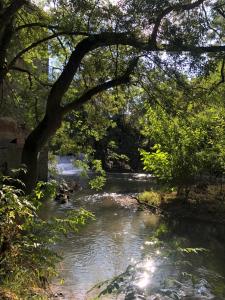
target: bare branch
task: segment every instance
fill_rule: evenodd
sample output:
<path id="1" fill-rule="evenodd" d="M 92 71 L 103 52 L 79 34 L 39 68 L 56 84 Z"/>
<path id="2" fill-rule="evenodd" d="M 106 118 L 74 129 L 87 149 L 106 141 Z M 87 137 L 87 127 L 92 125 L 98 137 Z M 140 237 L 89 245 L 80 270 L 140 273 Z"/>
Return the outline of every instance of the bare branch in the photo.
<path id="1" fill-rule="evenodd" d="M 155 22 L 151 36 L 150 40 L 155 44 L 157 39 L 158 31 L 161 24 L 162 19 L 167 15 L 173 11 L 173 7 L 169 7 L 163 11 L 161 15 L 158 16 Z"/>
<path id="2" fill-rule="evenodd" d="M 225 66 L 225 59 L 223 59 L 221 70 L 221 81 L 224 82 L 225 82 L 225 76 L 224 72 Z"/>

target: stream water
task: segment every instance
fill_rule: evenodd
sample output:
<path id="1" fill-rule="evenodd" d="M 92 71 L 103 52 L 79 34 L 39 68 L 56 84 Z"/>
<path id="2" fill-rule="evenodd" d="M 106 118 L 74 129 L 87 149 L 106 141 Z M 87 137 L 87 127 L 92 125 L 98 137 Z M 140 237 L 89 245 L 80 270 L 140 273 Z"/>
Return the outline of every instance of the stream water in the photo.
<path id="1" fill-rule="evenodd" d="M 87 296 L 87 292 L 98 283 L 106 280 L 110 280 L 102 285 L 100 289 L 95 289 L 88 294 L 91 300 L 101 292 L 106 295 L 104 299 L 221 299 L 225 299 L 225 228 L 221 226 L 190 221 L 166 221 L 155 215 L 139 210 L 133 206 L 123 207 L 117 202 L 118 195 L 134 194 L 151 188 L 155 183 L 150 177 L 143 174 L 117 174 L 108 174 L 107 183 L 103 191 L 97 193 L 86 189 L 73 194 L 69 203 L 62 205 L 52 202 L 48 203 L 44 212 L 46 216 L 62 214 L 71 209 L 82 207 L 94 213 L 96 219 L 89 222 L 74 236 L 69 236 L 56 246 L 57 251 L 62 254 L 63 260 L 59 267 L 60 277 L 64 279 L 64 285 L 60 286 L 58 279 L 53 284 L 56 291 L 62 291 L 65 299 L 85 300 Z M 61 165 L 62 173 L 66 168 L 65 179 L 74 180 L 77 172 L 72 166 Z M 114 297 L 112 292 L 116 292 L 118 298 Z M 67 161 L 63 164 L 71 163 Z"/>

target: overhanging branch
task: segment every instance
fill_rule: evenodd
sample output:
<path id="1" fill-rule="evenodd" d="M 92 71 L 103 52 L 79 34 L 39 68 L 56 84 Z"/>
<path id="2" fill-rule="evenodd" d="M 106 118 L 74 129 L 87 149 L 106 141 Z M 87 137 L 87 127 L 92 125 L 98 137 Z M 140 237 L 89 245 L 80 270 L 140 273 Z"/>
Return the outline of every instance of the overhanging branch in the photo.
<path id="1" fill-rule="evenodd" d="M 88 36 L 78 43 L 75 49 L 72 53 L 67 63 L 62 72 L 58 78 L 53 85 L 48 98 L 47 103 L 47 111 L 50 112 L 56 107 L 60 107 L 61 101 L 64 95 L 67 91 L 81 63 L 83 58 L 89 53 L 94 50 L 112 45 L 124 45 L 131 46 L 141 51 L 150 52 L 157 52 L 161 51 L 166 52 L 176 52 L 181 53 L 187 52 L 195 54 L 199 54 L 210 52 L 218 52 L 225 51 L 225 46 L 212 46 L 202 47 L 182 46 L 178 47 L 173 45 L 160 45 L 160 48 L 157 46 L 150 43 L 144 42 L 138 38 L 131 34 L 125 33 L 112 33 L 107 32 Z"/>
<path id="2" fill-rule="evenodd" d="M 65 31 L 61 31 L 63 32 L 58 32 L 46 37 L 35 42 L 30 45 L 19 52 L 11 61 L 8 65 L 8 69 L 11 69 L 14 65 L 18 59 L 31 50 L 44 43 L 50 40 L 58 37 L 62 35 L 67 35 L 71 36 L 78 35 L 87 36 L 89 35 L 85 32 L 73 31 L 75 32 Z"/>
<path id="3" fill-rule="evenodd" d="M 179 12 L 180 11 L 185 11 L 193 9 L 197 7 L 202 4 L 205 0 L 198 0 L 194 2 L 193 3 L 181 5 L 179 4 L 172 6 L 167 7 L 156 19 L 150 39 L 152 43 L 153 42 L 155 45 L 157 37 L 159 28 L 164 17 L 165 17 L 173 11 Z"/>
<path id="4" fill-rule="evenodd" d="M 8 69 L 12 68 L 12 66 L 16 63 L 17 59 L 21 57 L 28 52 L 41 44 L 57 37 L 65 35 L 72 36 L 76 35 L 77 36 L 84 36 L 92 42 L 93 48 L 88 50 L 90 51 L 100 47 L 103 47 L 113 45 L 124 45 L 131 46 L 137 49 L 145 51 L 157 51 L 180 52 L 194 52 L 199 54 L 203 53 L 225 51 L 225 46 L 208 46 L 204 47 L 190 46 L 185 46 L 177 47 L 173 45 L 162 45 L 161 44 L 159 48 L 151 39 L 149 43 L 141 40 L 131 33 L 127 32 L 120 33 L 108 32 L 104 32 L 97 34 L 88 34 L 87 32 L 73 31 L 75 32 L 65 31 L 61 31 L 63 32 L 58 32 L 44 38 L 33 43 L 24 49 L 19 52 L 11 61 L 8 65 Z M 205 0 L 198 0 L 203 1 Z"/>
<path id="5" fill-rule="evenodd" d="M 109 89 L 123 84 L 127 84 L 130 82 L 131 76 L 132 73 L 137 65 L 138 61 L 138 58 L 134 58 L 130 63 L 127 69 L 124 74 L 109 81 L 107 81 L 90 89 L 87 91 L 80 97 L 62 108 L 62 113 L 65 114 L 75 109 L 78 109 L 87 102 L 94 96 Z"/>

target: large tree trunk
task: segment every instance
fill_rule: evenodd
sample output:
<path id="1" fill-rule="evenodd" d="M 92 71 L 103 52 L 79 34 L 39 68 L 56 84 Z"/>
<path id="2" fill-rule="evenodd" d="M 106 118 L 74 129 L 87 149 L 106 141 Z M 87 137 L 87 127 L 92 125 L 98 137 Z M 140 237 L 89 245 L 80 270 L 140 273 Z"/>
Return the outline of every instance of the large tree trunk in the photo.
<path id="1" fill-rule="evenodd" d="M 21 162 L 26 166 L 27 172 L 22 175 L 22 179 L 26 187 L 25 189 L 27 194 L 31 193 L 35 186 L 37 181 L 38 171 L 38 159 L 40 151 L 54 134 L 61 125 L 62 117 L 60 110 L 56 112 L 52 112 L 51 115 L 46 114 L 44 118 L 38 125 L 30 134 L 27 138 L 25 142 L 22 154 L 22 158 Z"/>
<path id="2" fill-rule="evenodd" d="M 34 143 L 32 138 L 26 141 L 23 149 L 22 156 L 22 164 L 24 164 L 26 168 L 26 174 L 22 173 L 22 174 L 21 178 L 25 185 L 25 189 L 27 193 L 31 193 L 34 188 L 37 180 L 38 170 L 38 152 L 39 154 L 38 148 L 35 142 Z"/>

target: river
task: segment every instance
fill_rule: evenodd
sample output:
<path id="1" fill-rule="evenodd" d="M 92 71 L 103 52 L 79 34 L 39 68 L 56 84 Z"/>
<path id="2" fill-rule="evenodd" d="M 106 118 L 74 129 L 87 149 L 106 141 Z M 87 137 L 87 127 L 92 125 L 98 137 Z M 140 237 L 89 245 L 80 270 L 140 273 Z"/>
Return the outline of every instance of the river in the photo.
<path id="1" fill-rule="evenodd" d="M 189 220 L 173 220 L 167 221 L 158 216 L 139 210 L 134 206 L 122 207 L 117 200 L 118 196 L 137 193 L 149 189 L 154 186 L 154 180 L 149 176 L 142 174 L 108 174 L 107 183 L 102 192 L 94 192 L 86 188 L 73 194 L 68 204 L 60 205 L 54 202 L 48 202 L 44 212 L 46 216 L 62 214 L 71 209 L 82 207 L 94 213 L 96 219 L 89 222 L 76 235 L 67 237 L 60 243 L 56 245 L 56 250 L 63 255 L 63 260 L 59 267 L 60 278 L 65 279 L 62 287 L 57 279 L 53 282 L 54 290 L 64 294 L 61 299 L 85 300 L 88 292 L 95 284 L 109 279 L 114 281 L 103 284 L 102 289 L 96 289 L 91 292 L 88 299 L 92 299 L 90 295 L 96 297 L 100 290 L 108 289 L 108 292 L 114 291 L 118 293 L 120 299 L 225 299 L 225 228 L 221 226 L 196 222 Z M 67 164 L 71 162 L 65 161 L 61 168 L 61 172 L 66 171 L 63 175 L 65 179 L 74 180 L 80 172 Z M 103 299 L 115 299 L 111 293 Z"/>

